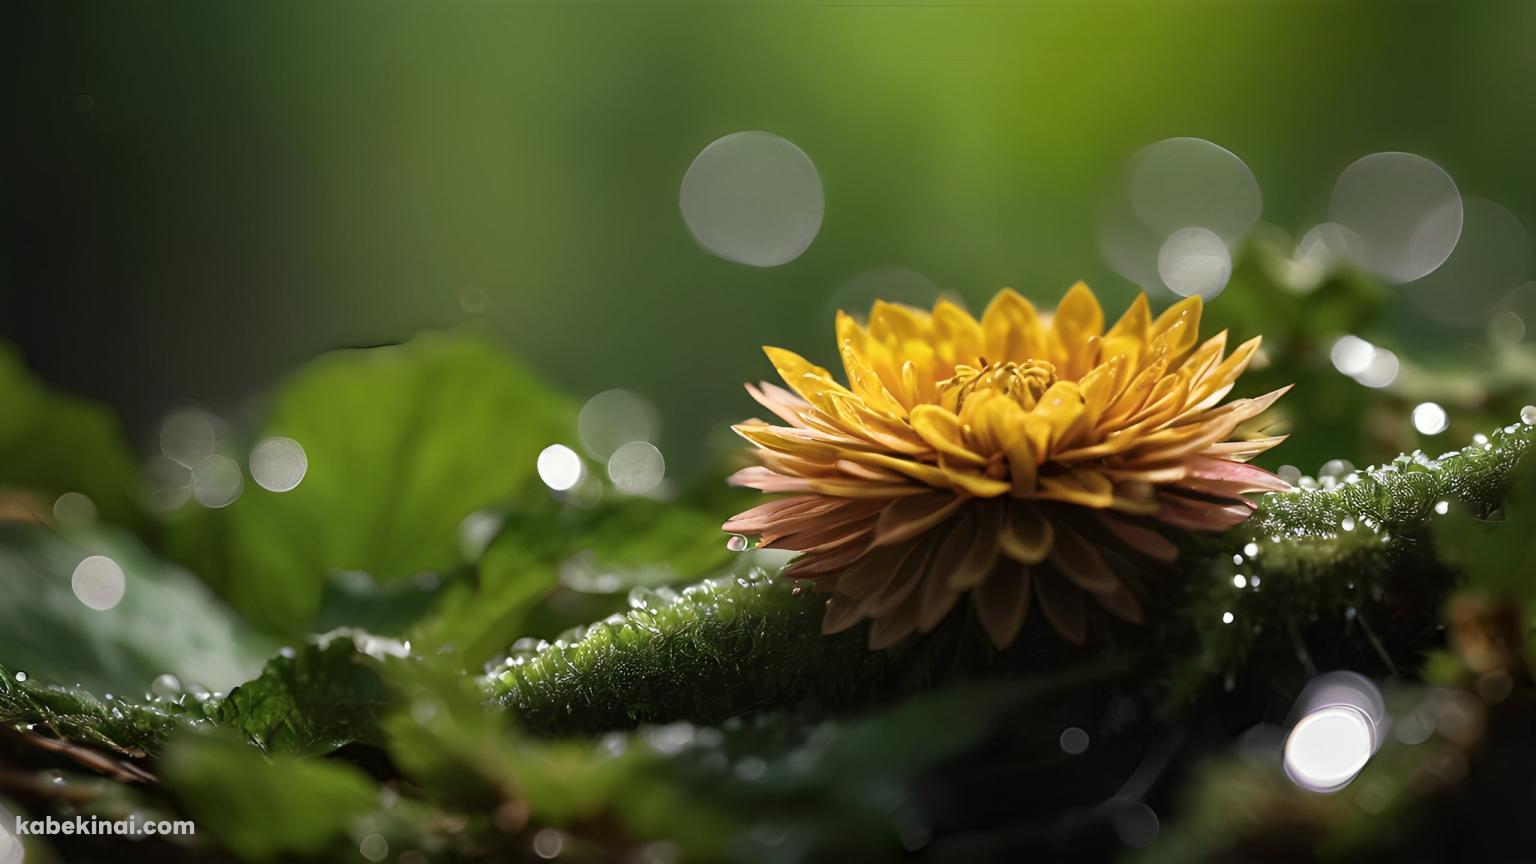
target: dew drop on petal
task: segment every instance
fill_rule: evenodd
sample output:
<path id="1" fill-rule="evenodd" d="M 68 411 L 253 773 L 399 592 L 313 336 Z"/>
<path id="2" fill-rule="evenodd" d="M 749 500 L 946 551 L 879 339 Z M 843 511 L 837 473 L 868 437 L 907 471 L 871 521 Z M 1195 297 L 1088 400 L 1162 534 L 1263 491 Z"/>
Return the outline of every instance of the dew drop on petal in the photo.
<path id="1" fill-rule="evenodd" d="M 778 266 L 796 259 L 809 247 L 821 227 L 825 206 L 822 180 L 812 160 L 795 144 L 777 135 L 761 131 L 746 131 L 729 134 L 706 146 L 688 168 L 682 181 L 679 202 L 685 223 L 701 247 L 723 259 L 758 267 Z"/>
<path id="2" fill-rule="evenodd" d="M 736 552 L 745 551 L 750 545 L 748 540 L 745 536 L 738 534 L 733 534 L 728 539 L 726 543 L 726 547 L 729 551 Z"/>

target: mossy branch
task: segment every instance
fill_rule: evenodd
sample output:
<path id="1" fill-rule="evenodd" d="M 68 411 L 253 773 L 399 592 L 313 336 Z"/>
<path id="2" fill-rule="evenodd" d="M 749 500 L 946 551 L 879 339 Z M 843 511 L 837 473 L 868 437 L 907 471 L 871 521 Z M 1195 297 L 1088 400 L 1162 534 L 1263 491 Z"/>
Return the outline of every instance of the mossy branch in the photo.
<path id="1" fill-rule="evenodd" d="M 1193 695 L 1213 674 L 1232 674 L 1242 666 L 1262 633 L 1288 652 L 1306 653 L 1293 636 L 1309 622 L 1373 604 L 1412 608 L 1383 624 L 1407 626 L 1432 619 L 1451 576 L 1436 560 L 1424 529 L 1442 501 L 1459 501 L 1485 515 L 1497 509 L 1506 475 L 1532 443 L 1533 428 L 1515 424 L 1436 460 L 1414 453 L 1384 465 L 1289 493 L 1267 495 L 1254 517 L 1230 533 L 1191 543 L 1176 569 L 1157 578 L 1153 622 L 1146 628 L 1100 628 L 1109 635 L 1087 652 L 1172 658 L 1129 662 L 1161 663 L 1174 706 Z M 691 587 L 673 600 L 610 617 L 573 642 L 557 642 L 511 658 L 485 681 L 490 698 L 517 711 L 533 727 L 553 731 L 594 730 L 678 717 L 708 723 L 760 706 L 798 701 L 843 702 L 922 685 L 941 669 L 960 673 L 1000 664 L 1018 668 L 1046 668 L 1084 657 L 1043 635 L 998 656 L 985 651 L 961 611 L 930 637 L 908 640 L 890 651 L 869 653 L 858 630 L 835 637 L 820 636 L 821 599 L 801 592 L 759 568 L 744 578 L 714 580 Z M 1364 617 L 1347 616 L 1385 651 Z"/>

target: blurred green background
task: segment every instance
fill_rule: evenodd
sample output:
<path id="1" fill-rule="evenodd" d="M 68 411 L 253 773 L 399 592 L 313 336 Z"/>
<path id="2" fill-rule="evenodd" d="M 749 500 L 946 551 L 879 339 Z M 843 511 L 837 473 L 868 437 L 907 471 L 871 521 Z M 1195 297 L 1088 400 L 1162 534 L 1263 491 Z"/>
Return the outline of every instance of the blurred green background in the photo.
<path id="1" fill-rule="evenodd" d="M 1491 198 L 1531 225 L 1536 191 L 1535 3 L 1096 2 L 1077 3 L 532 3 L 434 2 L 27 4 L 11 7 L 24 32 L 5 170 L 12 209 L 0 330 L 47 380 L 112 402 L 145 447 L 166 407 L 189 399 L 233 412 L 245 397 L 324 348 L 396 341 L 424 328 L 480 326 L 578 397 L 620 386 L 650 395 L 666 420 L 661 446 L 676 473 L 699 466 L 708 429 L 753 410 L 739 385 L 770 373 L 756 346 L 770 342 L 832 359 L 831 303 L 838 286 L 873 268 L 909 267 L 980 307 L 999 286 L 1013 285 L 1049 305 L 1078 277 L 1118 307 L 1135 289 L 1105 265 L 1094 235 L 1103 198 L 1133 151 L 1169 136 L 1205 137 L 1237 153 L 1264 190 L 1263 219 L 1295 235 L 1323 219 L 1340 170 L 1367 152 L 1405 149 L 1443 165 L 1465 194 Z M 718 259 L 697 247 L 678 211 L 679 183 L 698 151 L 727 132 L 765 129 L 795 142 L 814 160 L 826 189 L 825 223 L 804 256 L 761 270 Z M 1419 336 L 1396 347 L 1407 363 L 1432 364 L 1440 354 L 1476 356 L 1485 333 L 1393 317 L 1390 327 Z M 1237 278 L 1212 309 L 1243 303 Z"/>

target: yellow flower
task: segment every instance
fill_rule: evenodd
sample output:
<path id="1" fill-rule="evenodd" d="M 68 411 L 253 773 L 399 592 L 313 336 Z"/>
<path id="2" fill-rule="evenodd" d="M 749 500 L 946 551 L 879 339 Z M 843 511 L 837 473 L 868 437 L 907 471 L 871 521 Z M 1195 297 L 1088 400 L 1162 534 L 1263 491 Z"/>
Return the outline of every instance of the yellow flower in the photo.
<path id="1" fill-rule="evenodd" d="M 1220 405 L 1260 344 L 1256 337 L 1227 354 L 1225 331 L 1197 345 L 1201 300 L 1182 300 L 1154 319 L 1143 294 L 1107 332 L 1101 306 L 1086 285 L 1077 283 L 1051 315 L 1043 316 L 1011 288 L 996 296 L 979 320 L 946 299 L 928 311 L 877 301 L 865 326 L 840 311 L 835 327 L 847 384 L 789 350 L 764 349 L 790 391 L 766 382 L 746 389 L 787 426 L 752 419 L 734 428 L 753 445 L 758 465 L 736 472 L 731 482 L 770 493 L 791 493 L 728 520 L 725 530 L 758 537 L 762 546 L 801 552 L 784 575 L 813 581 L 829 598 L 822 630 L 832 634 L 870 617 L 870 647 L 877 649 L 936 626 L 967 593 L 989 638 L 1000 648 L 1014 641 L 1033 599 L 1056 631 L 1075 643 L 1085 640 L 1085 594 L 1122 619 L 1141 621 L 1141 571 L 1178 553 L 1163 529 L 1220 530 L 1238 524 L 1255 508 L 1245 493 L 1289 488 L 1272 474 L 1243 462 L 1284 440 L 1280 436 L 1231 441 L 1239 424 L 1260 413 L 1289 389 Z"/>

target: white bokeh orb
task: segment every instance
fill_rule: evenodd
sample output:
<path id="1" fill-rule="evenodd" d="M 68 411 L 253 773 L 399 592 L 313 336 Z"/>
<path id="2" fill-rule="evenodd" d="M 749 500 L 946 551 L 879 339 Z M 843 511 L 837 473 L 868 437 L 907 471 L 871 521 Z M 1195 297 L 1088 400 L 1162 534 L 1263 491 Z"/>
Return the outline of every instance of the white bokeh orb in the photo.
<path id="1" fill-rule="evenodd" d="M 594 458 L 606 459 L 621 446 L 632 441 L 655 441 L 660 433 L 661 423 L 659 413 L 653 404 L 642 395 L 629 390 L 611 389 L 597 394 L 585 402 L 578 415 L 578 434 L 585 450 Z"/>
<path id="2" fill-rule="evenodd" d="M 553 491 L 562 492 L 572 489 L 581 481 L 584 471 L 581 457 L 573 450 L 565 445 L 553 444 L 541 451 L 536 460 L 536 470 L 542 482 Z"/>
<path id="3" fill-rule="evenodd" d="M 1213 299 L 1224 290 L 1232 274 L 1232 259 L 1226 244 L 1219 235 L 1209 229 L 1198 227 L 1189 227 L 1173 232 L 1163 244 L 1158 255 L 1158 274 L 1168 289 L 1183 297 L 1199 296 L 1206 300 Z"/>
<path id="4" fill-rule="evenodd" d="M 1375 750 L 1375 726 L 1364 712 L 1351 705 L 1331 705 L 1308 713 L 1294 726 L 1286 740 L 1283 755 L 1285 771 L 1298 786 L 1313 792 L 1329 792 L 1342 788 L 1362 770 Z"/>
<path id="5" fill-rule="evenodd" d="M 249 461 L 249 466 L 252 478 L 262 488 L 272 492 L 287 492 L 297 487 L 306 475 L 308 466 L 307 456 L 302 446 L 292 438 L 282 437 L 269 437 L 259 442 L 252 450 Z"/>
<path id="6" fill-rule="evenodd" d="M 1230 151 L 1208 140 L 1190 137 L 1178 137 L 1157 142 L 1140 150 L 1131 159 L 1129 171 L 1129 194 L 1135 212 L 1147 226 L 1165 237 L 1185 228 L 1198 226 L 1211 231 L 1229 243 L 1235 242 L 1254 226 L 1262 212 L 1263 197 L 1254 174 L 1240 158 Z"/>
<path id="7" fill-rule="evenodd" d="M 119 564 L 111 558 L 101 555 L 92 555 L 82 560 L 74 569 L 71 579 L 71 587 L 77 599 L 92 610 L 105 611 L 115 608 L 125 595 L 126 587 L 126 576 Z"/>
<path id="8" fill-rule="evenodd" d="M 229 457 L 221 454 L 214 454 L 200 461 L 193 467 L 191 475 L 191 496 L 199 503 L 208 508 L 217 509 L 228 506 L 238 499 L 244 488 L 244 478 L 240 465 Z"/>
<path id="9" fill-rule="evenodd" d="M 610 479 L 618 490 L 629 494 L 640 495 L 655 489 L 665 477 L 665 461 L 658 448 L 647 442 L 636 441 L 625 444 L 616 450 L 608 461 L 607 470 Z"/>
<path id="10" fill-rule="evenodd" d="M 1460 192 L 1450 175 L 1430 160 L 1410 153 L 1386 152 L 1367 155 L 1348 166 L 1338 178 L 1329 204 L 1329 219 L 1360 237 L 1358 264 L 1390 283 L 1407 283 L 1434 272 L 1452 253 L 1462 232 L 1463 206 Z"/>
<path id="11" fill-rule="evenodd" d="M 679 202 L 684 221 L 700 247 L 724 259 L 757 267 L 779 266 L 794 260 L 807 249 L 821 228 L 825 206 L 823 184 L 814 163 L 798 146 L 780 136 L 759 130 L 728 134 L 705 147 L 688 168 L 682 181 Z"/>

